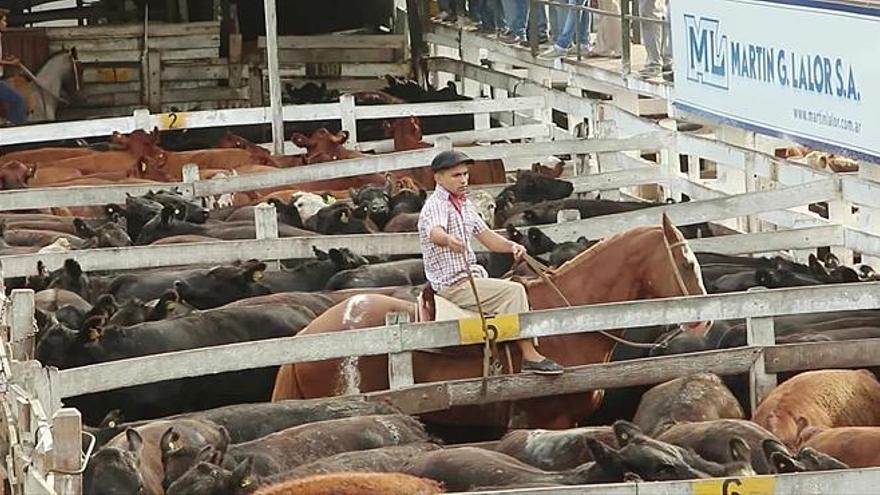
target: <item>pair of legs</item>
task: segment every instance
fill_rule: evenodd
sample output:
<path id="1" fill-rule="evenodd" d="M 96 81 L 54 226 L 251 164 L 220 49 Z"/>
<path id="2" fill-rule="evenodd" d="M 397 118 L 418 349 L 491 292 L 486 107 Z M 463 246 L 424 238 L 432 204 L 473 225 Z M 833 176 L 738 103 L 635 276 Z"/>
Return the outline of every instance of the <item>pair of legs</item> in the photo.
<path id="1" fill-rule="evenodd" d="M 501 314 L 520 313 L 529 311 L 528 299 L 525 289 L 521 284 L 505 280 L 489 278 L 476 278 L 475 283 L 483 310 L 490 314 Z M 560 367 L 538 352 L 531 339 L 517 340 L 524 361 L 523 365 L 524 371 L 531 367 L 533 371 L 556 372 L 562 371 Z M 442 291 L 438 295 L 467 310 L 478 311 L 472 288 L 469 282 L 465 281 Z"/>
<path id="2" fill-rule="evenodd" d="M 506 21 L 514 36 L 524 41 L 527 37 L 527 25 L 529 20 L 530 0 L 503 0 L 503 8 Z M 538 18 L 538 32 L 540 37 L 546 36 L 547 30 L 547 21 L 546 10 L 543 4 L 540 4 L 537 12 Z"/>
<path id="3" fill-rule="evenodd" d="M 15 124 L 19 124 L 24 123 L 27 119 L 26 103 L 19 93 L 14 90 L 6 81 L 0 81 L 0 100 L 6 104 L 7 110 L 7 119 Z"/>
<path id="4" fill-rule="evenodd" d="M 659 75 L 662 71 L 671 69 L 672 53 L 668 15 L 668 0 L 640 0 L 639 7 L 641 16 L 652 19 L 665 20 L 661 23 L 642 21 L 641 26 L 642 43 L 646 50 L 647 58 L 642 74 L 650 76 Z"/>

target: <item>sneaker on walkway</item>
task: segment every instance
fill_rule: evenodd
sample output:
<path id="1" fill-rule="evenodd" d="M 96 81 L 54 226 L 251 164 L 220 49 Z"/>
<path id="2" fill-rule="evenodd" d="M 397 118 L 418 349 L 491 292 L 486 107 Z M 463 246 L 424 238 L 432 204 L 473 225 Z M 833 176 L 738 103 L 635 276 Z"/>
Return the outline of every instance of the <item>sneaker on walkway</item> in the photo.
<path id="1" fill-rule="evenodd" d="M 662 73 L 661 66 L 646 66 L 640 70 L 639 69 L 638 75 L 644 78 L 654 78 L 659 77 Z"/>
<path id="2" fill-rule="evenodd" d="M 517 36 L 513 36 L 511 37 L 506 37 L 502 39 L 501 38 L 502 43 L 509 45 L 518 45 L 522 43 L 526 39 L 523 37 Z"/>
<path id="3" fill-rule="evenodd" d="M 562 48 L 554 44 L 549 48 L 537 55 L 539 59 L 555 59 L 563 57 L 567 55 L 570 50 Z"/>
<path id="4" fill-rule="evenodd" d="M 555 375 L 562 374 L 564 370 L 558 363 L 548 358 L 544 358 L 542 361 L 538 362 L 523 360 L 522 365 L 522 372 L 532 372 L 538 374 L 544 374 Z"/>

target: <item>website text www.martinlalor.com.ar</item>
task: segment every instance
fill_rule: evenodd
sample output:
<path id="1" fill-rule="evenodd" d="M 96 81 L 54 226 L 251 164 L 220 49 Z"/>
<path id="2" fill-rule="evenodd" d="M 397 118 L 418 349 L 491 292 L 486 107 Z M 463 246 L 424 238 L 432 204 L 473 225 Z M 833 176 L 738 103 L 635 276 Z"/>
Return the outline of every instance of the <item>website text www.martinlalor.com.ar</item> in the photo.
<path id="1" fill-rule="evenodd" d="M 800 120 L 828 127 L 840 129 L 855 134 L 860 134 L 862 125 L 860 121 L 840 117 L 829 112 L 825 111 L 817 111 L 794 108 L 794 118 Z"/>

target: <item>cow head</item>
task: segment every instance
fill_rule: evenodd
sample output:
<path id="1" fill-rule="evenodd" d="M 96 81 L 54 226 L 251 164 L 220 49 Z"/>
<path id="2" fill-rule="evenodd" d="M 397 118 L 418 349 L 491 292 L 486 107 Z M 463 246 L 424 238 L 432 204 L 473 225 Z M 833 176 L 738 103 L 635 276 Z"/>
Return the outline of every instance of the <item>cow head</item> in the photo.
<path id="1" fill-rule="evenodd" d="M 386 223 L 389 218 L 391 207 L 391 198 L 393 193 L 394 185 L 390 178 L 386 177 L 386 181 L 384 185 L 380 186 L 372 184 L 365 185 L 359 189 L 350 188 L 350 196 L 354 204 L 364 208 L 372 220 L 381 227 Z"/>
<path id="2" fill-rule="evenodd" d="M 175 190 L 162 190 L 155 193 L 151 191 L 143 196 L 145 199 L 157 202 L 166 207 L 173 207 L 183 212 L 183 220 L 193 223 L 202 224 L 206 222 L 210 212 L 198 202 L 187 199 L 180 194 Z"/>
<path id="3" fill-rule="evenodd" d="M 351 269 L 368 264 L 368 260 L 362 256 L 354 253 L 347 248 L 332 248 L 327 252 L 321 251 L 320 249 L 313 247 L 314 253 L 319 261 L 328 261 L 332 262 L 338 271 Z"/>
<path id="4" fill-rule="evenodd" d="M 163 488 L 167 490 L 173 483 L 180 478 L 193 466 L 199 462 L 210 462 L 216 464 L 220 464 L 228 446 L 231 442 L 227 429 L 223 425 L 219 427 L 222 438 L 220 445 L 215 446 L 198 444 L 194 445 L 186 438 L 177 433 L 172 425 L 164 432 L 159 442 L 159 446 L 164 473 Z"/>
<path id="5" fill-rule="evenodd" d="M 84 493 L 128 493 L 135 494 L 142 493 L 145 488 L 144 481 L 140 469 L 141 459 L 143 448 L 143 439 L 136 429 L 128 428 L 125 432 L 127 443 L 126 447 L 105 446 L 95 453 L 89 462 L 84 474 L 83 483 Z"/>
<path id="6" fill-rule="evenodd" d="M 0 190 L 4 190 L 23 189 L 29 187 L 28 183 L 35 176 L 37 168 L 36 165 L 28 165 L 18 161 L 11 161 L 0 165 Z"/>
<path id="7" fill-rule="evenodd" d="M 251 456 L 238 463 L 231 471 L 216 464 L 204 461 L 200 461 L 177 480 L 169 486 L 166 495 L 202 495 L 218 493 L 231 494 L 240 494 L 251 493 L 258 482 L 252 471 L 253 462 Z"/>
<path id="8" fill-rule="evenodd" d="M 550 200 L 562 199 L 571 195 L 573 191 L 573 186 L 570 182 L 548 177 L 535 172 L 519 170 L 517 173 L 517 178 L 513 188 L 514 193 L 517 201 L 536 202 Z"/>
<path id="9" fill-rule="evenodd" d="M 174 286 L 183 301 L 198 309 L 205 309 L 217 307 L 244 298 L 268 294 L 269 290 L 259 283 L 267 267 L 265 263 L 255 260 L 250 260 L 242 264 L 217 266 L 208 270 L 199 270 L 190 274 L 185 278 L 175 281 Z"/>

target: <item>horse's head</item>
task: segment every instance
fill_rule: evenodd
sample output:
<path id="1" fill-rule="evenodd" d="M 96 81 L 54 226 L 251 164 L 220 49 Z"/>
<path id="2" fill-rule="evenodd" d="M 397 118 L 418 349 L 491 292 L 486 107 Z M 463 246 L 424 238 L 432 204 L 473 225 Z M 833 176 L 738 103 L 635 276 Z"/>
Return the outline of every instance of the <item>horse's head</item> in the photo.
<path id="1" fill-rule="evenodd" d="M 59 96 L 68 100 L 74 99 L 81 91 L 83 84 L 83 66 L 78 57 L 77 48 L 74 46 L 67 50 L 62 52 L 57 55 L 59 62 L 58 68 L 61 85 L 61 90 Z"/>
<path id="2" fill-rule="evenodd" d="M 674 297 L 692 295 L 703 295 L 707 293 L 703 281 L 700 267 L 697 258 L 683 235 L 664 212 L 662 219 L 662 243 L 659 248 L 653 250 L 645 259 L 646 263 L 653 268 L 649 272 L 646 288 L 649 297 Z M 710 327 L 712 322 L 693 322 L 682 326 L 687 332 L 703 335 Z"/>

